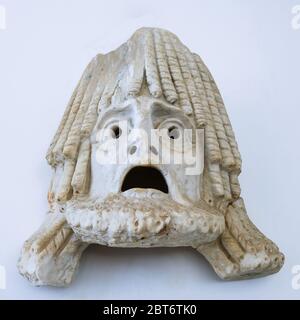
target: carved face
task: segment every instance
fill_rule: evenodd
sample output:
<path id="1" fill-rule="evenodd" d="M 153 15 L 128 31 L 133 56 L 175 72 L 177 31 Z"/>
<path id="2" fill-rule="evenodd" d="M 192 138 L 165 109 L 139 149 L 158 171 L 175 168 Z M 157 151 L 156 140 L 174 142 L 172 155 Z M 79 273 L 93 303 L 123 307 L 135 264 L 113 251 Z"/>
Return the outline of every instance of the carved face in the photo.
<path id="1" fill-rule="evenodd" d="M 200 199 L 200 190 L 201 168 L 203 164 L 203 150 L 201 145 L 196 143 L 195 135 L 196 131 L 193 120 L 188 118 L 181 110 L 160 100 L 143 96 L 128 100 L 120 106 L 113 106 L 101 114 L 94 133 L 92 148 L 92 171 L 91 197 L 103 199 L 110 193 L 116 193 L 133 188 L 141 193 L 149 188 L 156 189 L 169 194 L 176 202 L 183 204 L 194 204 Z M 187 169 L 191 167 L 186 160 L 195 160 L 194 166 L 198 164 L 198 171 L 191 175 Z M 196 140 L 200 143 L 201 136 Z"/>
<path id="2" fill-rule="evenodd" d="M 238 176 L 241 171 L 241 159 L 233 130 L 221 96 L 211 74 L 199 56 L 193 53 L 173 34 L 165 30 L 153 28 L 141 28 L 128 41 L 117 49 L 105 55 L 99 54 L 87 66 L 71 98 L 47 153 L 47 159 L 54 171 L 48 195 L 50 213 L 42 226 L 24 245 L 19 265 L 20 273 L 36 284 L 64 285 L 70 283 L 82 252 L 89 243 L 123 247 L 180 246 L 192 246 L 204 255 L 222 279 L 235 279 L 270 274 L 279 270 L 283 263 L 283 256 L 272 242 L 259 232 L 249 219 L 240 195 Z"/>
<path id="3" fill-rule="evenodd" d="M 153 245 L 174 242 L 174 237 L 183 244 L 192 240 L 194 236 L 198 238 L 213 241 L 223 230 L 224 226 L 222 216 L 213 213 L 200 199 L 203 162 L 203 130 L 196 130 L 193 118 L 188 116 L 180 109 L 167 103 L 162 99 L 157 99 L 147 96 L 141 96 L 136 98 L 132 98 L 119 105 L 112 105 L 100 114 L 92 137 L 91 166 L 91 186 L 89 196 L 80 198 L 69 203 L 67 213 L 68 220 L 73 228 L 85 241 L 121 245 Z"/>

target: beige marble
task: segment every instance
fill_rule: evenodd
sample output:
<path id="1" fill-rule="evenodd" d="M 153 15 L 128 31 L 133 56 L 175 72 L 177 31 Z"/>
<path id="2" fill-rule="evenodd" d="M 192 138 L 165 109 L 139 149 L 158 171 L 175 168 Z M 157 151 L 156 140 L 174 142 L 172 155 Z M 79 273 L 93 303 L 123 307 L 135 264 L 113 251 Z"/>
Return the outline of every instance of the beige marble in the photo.
<path id="1" fill-rule="evenodd" d="M 99 54 L 89 63 L 73 93 L 47 154 L 47 159 L 54 173 L 48 193 L 49 211 L 43 224 L 24 244 L 18 264 L 19 272 L 36 285 L 64 286 L 71 282 L 80 260 L 81 254 L 90 243 L 118 247 L 191 246 L 204 255 L 221 279 L 240 279 L 276 273 L 283 265 L 284 257 L 275 244 L 261 233 L 248 218 L 241 192 L 238 177 L 241 171 L 241 159 L 236 140 L 221 96 L 211 74 L 199 56 L 193 53 L 173 34 L 161 29 L 141 28 L 129 40 L 117 49 L 105 55 Z"/>

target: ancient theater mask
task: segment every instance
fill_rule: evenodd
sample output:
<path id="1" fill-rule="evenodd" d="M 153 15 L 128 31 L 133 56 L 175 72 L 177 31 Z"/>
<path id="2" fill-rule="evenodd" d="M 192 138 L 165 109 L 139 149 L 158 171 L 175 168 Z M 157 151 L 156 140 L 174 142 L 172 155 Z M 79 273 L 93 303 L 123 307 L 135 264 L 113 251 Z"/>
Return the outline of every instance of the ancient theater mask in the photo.
<path id="1" fill-rule="evenodd" d="M 198 55 L 190 52 L 174 34 L 161 29 L 141 28 L 120 48 L 105 55 L 98 54 L 86 68 L 72 96 L 47 154 L 47 159 L 54 171 L 48 195 L 49 209 L 45 223 L 25 242 L 18 265 L 20 273 L 36 285 L 51 285 L 62 286 L 70 283 L 78 266 L 82 252 L 91 243 L 108 246 L 125 247 L 191 246 L 205 257 L 222 279 L 240 279 L 271 274 L 277 272 L 281 268 L 284 258 L 274 243 L 263 235 L 248 218 L 240 192 L 238 177 L 241 171 L 241 160 L 234 134 L 220 94 L 210 73 Z"/>

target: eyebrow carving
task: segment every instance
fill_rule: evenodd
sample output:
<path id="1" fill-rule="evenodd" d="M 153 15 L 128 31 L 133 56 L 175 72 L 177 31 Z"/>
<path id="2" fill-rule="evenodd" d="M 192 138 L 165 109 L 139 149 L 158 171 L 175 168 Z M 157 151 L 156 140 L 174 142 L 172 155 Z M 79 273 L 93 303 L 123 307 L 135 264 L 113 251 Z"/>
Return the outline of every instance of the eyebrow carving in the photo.
<path id="1" fill-rule="evenodd" d="M 96 130 L 99 130 L 102 126 L 103 128 L 103 124 L 107 124 L 106 123 L 110 117 L 117 116 L 117 118 L 121 118 L 124 117 L 129 114 L 133 106 L 131 105 L 133 104 L 128 104 L 124 106 L 111 107 L 113 108 L 109 109 L 106 111 L 101 115 L 99 115 L 99 121 L 96 126 Z"/>

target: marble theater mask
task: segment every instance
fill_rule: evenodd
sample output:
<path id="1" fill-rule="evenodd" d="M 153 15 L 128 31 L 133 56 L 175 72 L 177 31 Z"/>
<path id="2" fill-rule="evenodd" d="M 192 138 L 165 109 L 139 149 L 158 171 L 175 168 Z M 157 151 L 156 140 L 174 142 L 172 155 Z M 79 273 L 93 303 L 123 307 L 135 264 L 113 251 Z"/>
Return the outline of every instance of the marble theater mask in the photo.
<path id="1" fill-rule="evenodd" d="M 191 246 L 204 256 L 222 279 L 240 279 L 271 274 L 276 272 L 281 268 L 284 258 L 274 243 L 263 235 L 248 218 L 241 193 L 238 177 L 241 171 L 241 159 L 237 144 L 222 98 L 210 73 L 200 57 L 183 45 L 175 35 L 162 29 L 141 28 L 120 48 L 105 55 L 99 54 L 89 63 L 73 93 L 47 154 L 47 159 L 54 172 L 48 195 L 49 211 L 42 226 L 25 242 L 18 265 L 20 273 L 36 285 L 48 285 L 63 286 L 71 283 L 82 253 L 89 244 L 123 247 Z"/>

